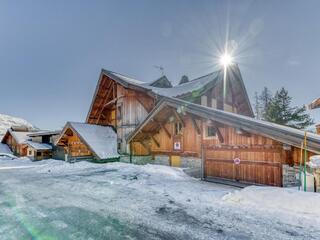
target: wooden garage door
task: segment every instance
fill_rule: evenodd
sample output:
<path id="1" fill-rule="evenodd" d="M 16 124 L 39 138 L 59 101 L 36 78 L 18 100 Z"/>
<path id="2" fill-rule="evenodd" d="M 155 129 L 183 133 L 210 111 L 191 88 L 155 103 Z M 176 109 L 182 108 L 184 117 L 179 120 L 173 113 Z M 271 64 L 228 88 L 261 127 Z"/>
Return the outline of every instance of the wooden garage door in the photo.
<path id="1" fill-rule="evenodd" d="M 204 152 L 205 156 L 205 160 L 204 171 L 205 177 L 211 177 L 227 179 L 237 181 L 259 184 L 278 186 L 282 185 L 281 153 L 281 149 L 240 149 L 220 148 L 218 149 L 206 148 Z"/>

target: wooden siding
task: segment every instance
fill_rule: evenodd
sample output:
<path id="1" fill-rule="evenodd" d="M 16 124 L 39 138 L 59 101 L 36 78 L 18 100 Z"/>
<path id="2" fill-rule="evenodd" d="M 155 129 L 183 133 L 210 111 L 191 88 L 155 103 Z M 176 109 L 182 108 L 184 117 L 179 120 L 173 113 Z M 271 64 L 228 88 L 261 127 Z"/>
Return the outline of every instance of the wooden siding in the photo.
<path id="1" fill-rule="evenodd" d="M 146 93 L 126 88 L 106 76 L 104 76 L 92 109 L 87 122 L 92 124 L 107 125 L 111 125 L 115 127 L 118 138 L 118 150 L 122 153 L 129 153 L 129 148 L 125 138 L 143 121 L 154 106 L 154 99 L 147 95 Z M 143 154 L 147 154 L 148 151 L 142 149 L 143 147 L 136 144 L 132 147 L 139 150 Z"/>
<path id="2" fill-rule="evenodd" d="M 134 155 L 153 154 L 162 154 L 172 156 L 189 156 L 202 158 L 202 146 L 204 154 L 204 168 L 205 177 L 225 178 L 238 181 L 276 186 L 282 186 L 282 164 L 294 165 L 299 163 L 301 149 L 287 146 L 280 142 L 260 135 L 254 134 L 206 119 L 202 119 L 189 113 L 184 113 L 178 114 L 176 109 L 168 107 L 163 109 L 152 118 L 141 130 L 136 136 L 134 143 L 139 146 L 132 149 Z M 206 136 L 206 128 L 209 126 L 215 128 L 216 132 L 215 136 Z M 175 135 L 175 122 L 182 122 L 183 128 L 179 134 Z M 181 150 L 174 150 L 174 141 L 180 141 L 181 145 Z M 240 165 L 234 162 L 235 158 L 240 158 Z M 308 157 L 313 154 L 308 153 Z"/>
<path id="3" fill-rule="evenodd" d="M 59 146 L 60 146 L 64 147 L 65 153 L 69 155 L 67 156 L 74 157 L 92 157 L 93 155 L 89 148 L 88 148 L 86 144 L 85 145 L 73 130 L 69 128 L 62 134 L 64 134 L 57 144 Z"/>

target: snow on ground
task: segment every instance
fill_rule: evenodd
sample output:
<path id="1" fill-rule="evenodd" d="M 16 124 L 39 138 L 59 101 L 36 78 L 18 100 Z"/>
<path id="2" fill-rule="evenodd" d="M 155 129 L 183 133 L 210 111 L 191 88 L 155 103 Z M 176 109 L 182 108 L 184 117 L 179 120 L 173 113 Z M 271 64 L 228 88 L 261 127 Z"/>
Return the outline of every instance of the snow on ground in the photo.
<path id="1" fill-rule="evenodd" d="M 181 169 L 155 165 L 147 165 L 141 166 L 122 163 L 98 164 L 83 162 L 71 164 L 62 161 L 52 160 L 33 162 L 26 159 L 0 160 L 0 239 L 143 239 L 319 239 L 320 234 L 319 213 L 319 194 L 298 192 L 294 190 L 266 187 L 249 187 L 241 190 L 226 186 L 204 182 L 185 175 Z"/>
<path id="2" fill-rule="evenodd" d="M 8 146 L 9 145 L 0 143 L 0 153 L 11 154 L 12 154 L 12 152 Z"/>

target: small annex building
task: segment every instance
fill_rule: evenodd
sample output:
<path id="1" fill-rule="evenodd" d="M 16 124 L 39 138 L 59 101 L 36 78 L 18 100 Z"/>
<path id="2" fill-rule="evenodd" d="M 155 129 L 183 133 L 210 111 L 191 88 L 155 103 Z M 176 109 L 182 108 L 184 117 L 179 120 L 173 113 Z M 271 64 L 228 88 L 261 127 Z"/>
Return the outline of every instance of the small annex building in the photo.
<path id="1" fill-rule="evenodd" d="M 181 167 L 193 165 L 198 166 L 202 169 L 202 177 L 206 179 L 217 180 L 227 179 L 233 181 L 276 186 L 284 186 L 292 184 L 287 180 L 296 176 L 288 176 L 287 168 L 299 165 L 301 143 L 304 138 L 304 132 L 299 130 L 259 120 L 249 117 L 188 102 L 175 98 L 163 98 L 142 123 L 128 136 L 127 142 L 131 143 L 132 155 L 150 155 L 168 165 Z M 320 135 L 308 133 L 307 138 L 308 157 L 320 153 Z"/>
<path id="2" fill-rule="evenodd" d="M 117 135 L 114 130 L 112 126 L 103 126 L 83 123 L 71 122 L 67 122 L 60 135 L 56 142 L 57 147 L 63 148 L 65 156 L 65 160 L 68 161 L 84 159 L 95 160 L 106 160 L 110 161 L 119 158 L 119 155 L 117 151 Z"/>
<path id="3" fill-rule="evenodd" d="M 26 142 L 27 148 L 27 157 L 28 157 L 32 160 L 37 161 L 45 159 L 49 159 L 52 158 L 52 151 L 53 147 L 51 144 L 35 142 L 33 141 L 28 141 Z"/>

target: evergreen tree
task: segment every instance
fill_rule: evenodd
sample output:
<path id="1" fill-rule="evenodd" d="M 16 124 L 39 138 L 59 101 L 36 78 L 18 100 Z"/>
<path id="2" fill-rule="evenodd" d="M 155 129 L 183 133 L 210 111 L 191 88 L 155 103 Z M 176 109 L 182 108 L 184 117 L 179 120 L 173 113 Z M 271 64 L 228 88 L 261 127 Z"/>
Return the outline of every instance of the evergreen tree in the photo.
<path id="1" fill-rule="evenodd" d="M 264 88 L 260 95 L 258 100 L 260 111 L 260 118 L 262 119 L 266 119 L 266 115 L 269 107 L 272 101 L 272 94 L 268 88 L 266 87 L 264 87 Z"/>
<path id="2" fill-rule="evenodd" d="M 255 92 L 254 99 L 254 110 L 255 116 L 257 119 L 261 119 L 262 115 L 261 117 L 261 103 L 259 97 L 258 92 Z"/>
<path id="3" fill-rule="evenodd" d="M 265 112 L 262 119 L 272 122 L 296 128 L 301 129 L 305 128 L 313 124 L 313 120 L 310 117 L 306 112 L 306 106 L 300 107 L 291 107 L 292 96 L 291 98 L 288 94 L 288 91 L 281 87 L 281 90 L 276 92 L 276 93 L 269 103 L 266 105 Z"/>

